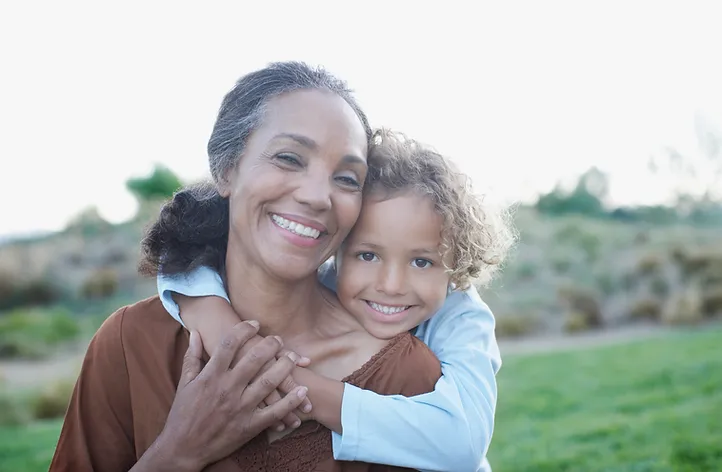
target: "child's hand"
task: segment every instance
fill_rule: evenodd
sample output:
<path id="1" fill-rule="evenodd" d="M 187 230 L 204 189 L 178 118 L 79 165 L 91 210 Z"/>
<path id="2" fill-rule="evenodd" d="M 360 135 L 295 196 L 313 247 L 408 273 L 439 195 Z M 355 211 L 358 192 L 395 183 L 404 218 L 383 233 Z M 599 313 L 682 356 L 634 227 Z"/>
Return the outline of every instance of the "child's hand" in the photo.
<path id="1" fill-rule="evenodd" d="M 290 413 L 280 422 L 272 426 L 276 431 L 283 431 L 288 428 L 293 429 L 298 428 L 303 421 L 310 419 L 309 413 L 312 411 L 312 404 L 307 396 L 295 411 Z M 290 374 L 282 383 L 278 385 L 276 390 L 272 391 L 260 407 L 270 406 L 276 403 L 299 386 Z M 277 359 L 283 356 L 288 356 L 298 367 L 307 367 L 310 363 L 310 359 L 306 357 L 300 356 L 296 353 L 284 348 L 278 354 Z M 273 364 L 269 362 L 262 371 L 266 370 Z M 282 343 L 281 337 L 275 337 Z"/>
<path id="2" fill-rule="evenodd" d="M 312 410 L 312 404 L 307 396 L 301 404 L 298 409 L 284 417 L 282 421 L 271 427 L 277 431 L 282 431 L 288 428 L 294 429 L 300 426 L 301 422 L 309 417 L 303 417 Z M 261 408 L 272 405 L 281 400 L 288 393 L 294 390 L 298 385 L 290 374 L 282 383 L 278 385 L 277 389 L 272 391 L 264 401 L 258 406 Z M 288 357 L 298 366 L 305 367 L 310 364 L 310 359 L 299 355 L 293 351 L 283 347 L 276 357 L 278 359 L 284 356 Z M 239 360 L 256 344 L 265 338 L 259 335 L 255 335 L 238 351 L 231 365 L 233 366 Z M 267 363 L 259 372 L 257 378 L 259 377 L 275 364 L 275 360 Z M 278 336 L 274 336 L 279 342 L 283 345 L 282 339 Z"/>

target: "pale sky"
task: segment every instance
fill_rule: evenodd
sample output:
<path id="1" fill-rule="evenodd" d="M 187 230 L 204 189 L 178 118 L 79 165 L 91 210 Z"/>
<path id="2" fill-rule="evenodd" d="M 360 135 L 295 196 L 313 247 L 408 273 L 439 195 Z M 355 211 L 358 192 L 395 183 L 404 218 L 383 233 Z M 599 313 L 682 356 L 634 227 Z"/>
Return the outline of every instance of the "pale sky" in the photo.
<path id="1" fill-rule="evenodd" d="M 271 61 L 293 59 L 321 64 L 351 83 L 374 126 L 387 125 L 434 146 L 457 161 L 479 187 L 504 200 L 524 199 L 594 165 L 611 174 L 614 202 L 649 202 L 663 198 L 671 182 L 647 174 L 647 159 L 669 145 L 692 157 L 699 154 L 693 126 L 696 112 L 718 127 L 722 124 L 722 6 L 717 2 L 684 1 L 535 2 L 441 2 L 391 1 L 335 2 L 114 2 L 2 2 L 0 16 L 0 234 L 59 229 L 84 208 L 95 204 L 105 218 L 117 223 L 132 216 L 137 206 L 125 187 L 127 178 L 147 174 L 156 162 L 164 164 L 189 181 L 207 175 L 206 143 L 221 99 L 238 77 Z"/>

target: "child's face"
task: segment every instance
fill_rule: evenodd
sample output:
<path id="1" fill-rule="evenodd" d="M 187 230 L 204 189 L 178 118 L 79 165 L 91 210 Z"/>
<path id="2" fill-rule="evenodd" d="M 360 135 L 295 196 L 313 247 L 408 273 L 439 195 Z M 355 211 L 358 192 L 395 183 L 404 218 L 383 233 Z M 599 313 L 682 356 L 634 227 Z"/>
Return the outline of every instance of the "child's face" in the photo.
<path id="1" fill-rule="evenodd" d="M 442 260 L 441 247 L 441 237 L 443 218 L 435 211 L 432 201 L 428 198 L 409 192 L 382 199 L 371 197 L 365 198 L 359 219 L 343 246 L 338 268 L 337 293 L 340 301 L 363 325 L 368 332 L 377 338 L 386 339 L 413 328 L 430 317 L 442 306 L 447 294 L 449 279 Z"/>

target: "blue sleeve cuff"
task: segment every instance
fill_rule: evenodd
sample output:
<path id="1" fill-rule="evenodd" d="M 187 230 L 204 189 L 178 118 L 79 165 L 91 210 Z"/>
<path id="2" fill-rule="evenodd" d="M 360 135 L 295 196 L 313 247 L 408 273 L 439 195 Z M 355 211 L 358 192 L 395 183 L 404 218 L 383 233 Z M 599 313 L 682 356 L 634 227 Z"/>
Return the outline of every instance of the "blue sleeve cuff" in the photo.
<path id="1" fill-rule="evenodd" d="M 230 303 L 227 293 L 225 289 L 220 275 L 208 267 L 201 266 L 186 274 L 180 274 L 169 276 L 159 274 L 157 278 L 157 289 L 162 303 L 167 312 L 177 321 L 185 327 L 180 315 L 180 308 L 173 298 L 173 292 L 192 297 L 215 296 L 221 297 Z"/>
<path id="2" fill-rule="evenodd" d="M 345 383 L 342 401 L 341 423 L 343 430 L 343 434 L 332 432 L 333 455 L 335 460 L 351 461 L 355 461 L 357 456 L 360 443 L 360 435 L 359 418 L 361 414 L 364 395 L 362 390 L 351 384 Z"/>

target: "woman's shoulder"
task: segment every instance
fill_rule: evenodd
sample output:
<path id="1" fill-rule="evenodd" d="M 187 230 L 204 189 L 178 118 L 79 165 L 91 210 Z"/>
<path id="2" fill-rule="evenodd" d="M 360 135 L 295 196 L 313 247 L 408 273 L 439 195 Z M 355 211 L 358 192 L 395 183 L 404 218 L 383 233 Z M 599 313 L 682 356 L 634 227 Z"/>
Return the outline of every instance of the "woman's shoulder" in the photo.
<path id="1" fill-rule="evenodd" d="M 441 376 L 441 365 L 435 354 L 419 339 L 411 333 L 402 333 L 391 340 L 388 345 L 373 357 L 367 364 L 368 375 L 355 379 L 351 379 L 351 383 L 361 388 L 371 390 L 381 394 L 401 394 L 407 396 L 412 396 L 433 391 L 435 384 Z"/>
<path id="2" fill-rule="evenodd" d="M 106 319 L 93 337 L 92 343 L 97 350 L 116 351 L 122 351 L 123 355 L 127 356 L 129 352 L 149 356 L 155 352 L 162 352 L 169 344 L 176 344 L 179 339 L 183 340 L 184 329 L 165 310 L 158 296 L 154 296 L 122 307 L 117 310 Z"/>

